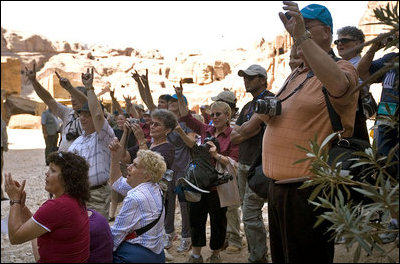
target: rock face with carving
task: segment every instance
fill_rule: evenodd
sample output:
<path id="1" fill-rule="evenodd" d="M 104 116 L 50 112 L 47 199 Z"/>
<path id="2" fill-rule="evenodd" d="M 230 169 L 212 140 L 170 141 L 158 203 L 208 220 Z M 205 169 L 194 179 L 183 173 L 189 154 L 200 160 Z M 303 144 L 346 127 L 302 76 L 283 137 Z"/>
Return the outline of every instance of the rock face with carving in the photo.
<path id="1" fill-rule="evenodd" d="M 197 54 L 178 53 L 173 59 L 167 59 L 157 50 L 144 51 L 129 47 L 122 49 L 117 49 L 101 46 L 88 46 L 83 44 L 56 41 L 52 42 L 43 36 L 26 34 L 1 28 L 1 54 L 2 60 L 1 85 L 7 94 L 16 94 L 29 99 L 40 102 L 30 83 L 24 75 L 25 66 L 31 68 L 35 60 L 38 70 L 37 77 L 39 81 L 57 99 L 69 99 L 68 93 L 61 88 L 54 73 L 56 70 L 62 76 L 68 77 L 73 85 L 81 85 L 81 74 L 89 67 L 95 67 L 95 78 L 94 82 L 95 92 L 102 98 L 105 103 L 110 103 L 111 99 L 105 84 L 109 81 L 117 99 L 124 105 L 123 95 L 129 95 L 135 98 L 138 103 L 142 103 L 135 81 L 131 78 L 131 72 L 137 71 L 143 75 L 148 68 L 149 72 L 149 81 L 155 103 L 161 94 L 174 94 L 173 85 L 178 85 L 180 78 L 184 83 L 184 92 L 189 101 L 189 108 L 198 109 L 198 105 L 211 103 L 211 97 L 226 89 L 232 90 L 236 94 L 239 108 L 252 98 L 245 92 L 243 80 L 237 74 L 238 70 L 247 68 L 250 64 L 259 64 L 266 68 L 268 73 L 268 86 L 274 93 L 279 89 L 290 72 L 290 68 L 288 64 L 290 49 L 293 43 L 289 34 L 285 32 L 276 36 L 271 42 L 262 39 L 247 50 L 240 47 L 234 50 L 226 50 Z M 365 31 L 368 39 L 382 32 L 378 26 L 361 26 L 374 20 L 372 9 L 377 7 L 379 1 L 370 1 L 364 15 L 360 21 L 360 28 Z M 20 71 L 16 70 L 20 66 Z"/>

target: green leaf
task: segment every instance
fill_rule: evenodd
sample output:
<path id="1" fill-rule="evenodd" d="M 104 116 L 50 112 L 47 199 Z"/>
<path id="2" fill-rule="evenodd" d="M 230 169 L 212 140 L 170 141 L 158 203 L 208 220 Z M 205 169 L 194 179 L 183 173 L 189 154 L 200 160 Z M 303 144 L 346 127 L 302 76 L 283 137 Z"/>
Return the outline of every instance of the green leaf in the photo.
<path id="1" fill-rule="evenodd" d="M 304 162 L 308 160 L 310 160 L 310 158 L 303 158 L 305 159 L 301 159 L 296 161 L 291 165 L 293 165 Z"/>
<path id="2" fill-rule="evenodd" d="M 353 260 L 354 263 L 358 263 L 358 262 L 360 258 L 361 251 L 361 247 L 362 246 L 358 245 L 354 253 Z"/>
<path id="3" fill-rule="evenodd" d="M 321 144 L 320 149 L 323 149 L 325 146 L 326 145 L 331 141 L 331 139 L 337 136 L 337 133 L 333 133 L 329 135 L 328 135 Z"/>

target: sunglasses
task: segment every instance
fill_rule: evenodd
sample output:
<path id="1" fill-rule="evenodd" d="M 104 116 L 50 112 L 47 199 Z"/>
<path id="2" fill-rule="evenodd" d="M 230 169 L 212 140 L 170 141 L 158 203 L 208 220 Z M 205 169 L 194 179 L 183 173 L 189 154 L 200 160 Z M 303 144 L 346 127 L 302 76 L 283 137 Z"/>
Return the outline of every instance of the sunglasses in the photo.
<path id="1" fill-rule="evenodd" d="M 163 125 L 160 123 L 151 121 L 150 123 L 150 127 L 151 126 L 157 127 Z"/>
<path id="2" fill-rule="evenodd" d="M 340 38 L 342 39 L 335 40 L 334 43 L 336 45 L 340 44 L 338 43 L 344 44 L 348 43 L 352 41 L 356 41 L 355 39 L 345 38 Z"/>
<path id="3" fill-rule="evenodd" d="M 212 118 L 217 117 L 218 117 L 223 113 L 219 112 L 214 112 L 216 113 L 211 113 L 210 115 Z"/>

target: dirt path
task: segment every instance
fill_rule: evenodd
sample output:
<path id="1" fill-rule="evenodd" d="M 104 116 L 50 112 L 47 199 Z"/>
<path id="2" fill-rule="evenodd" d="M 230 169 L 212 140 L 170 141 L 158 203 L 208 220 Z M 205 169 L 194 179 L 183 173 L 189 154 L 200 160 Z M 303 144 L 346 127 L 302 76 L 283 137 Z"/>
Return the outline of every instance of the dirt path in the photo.
<path id="1" fill-rule="evenodd" d="M 9 129 L 8 132 L 10 145 L 9 146 L 10 150 L 4 154 L 4 172 L 11 172 L 14 178 L 19 181 L 26 179 L 27 204 L 34 213 L 47 198 L 47 193 L 44 189 L 44 174 L 47 169 L 44 160 L 44 141 L 40 130 L 31 130 Z M 21 245 L 11 245 L 8 239 L 8 235 L 1 234 L 1 263 L 21 263 L 34 262 L 34 258 L 32 252 L 30 242 L 25 243 Z M 221 256 L 224 263 L 247 263 L 247 245 L 244 238 L 244 245 L 241 252 L 237 254 L 228 254 L 222 251 Z M 354 248 L 348 252 L 343 245 L 336 245 L 334 263 L 347 263 L 352 262 Z M 169 262 L 181 263 L 185 263 L 188 257 L 188 253 L 177 253 L 176 250 L 179 244 L 179 239 L 174 242 L 174 246 L 167 251 L 174 259 Z M 379 263 L 388 262 L 385 258 L 377 256 L 366 256 L 364 252 L 360 262 L 365 263 Z M 9 208 L 9 202 L 4 200 L 1 204 L 1 220 L 8 216 Z M 180 234 L 180 222 L 179 207 L 177 207 L 175 220 L 176 232 Z M 390 255 L 399 263 L 399 252 L 398 248 L 394 248 Z M 203 258 L 206 259 L 211 253 L 207 245 L 202 252 Z M 263 213 L 265 225 L 268 226 L 267 221 L 267 204 L 263 209 Z M 388 249 L 395 246 L 393 242 L 384 247 Z M 209 230 L 207 230 L 207 235 L 209 238 Z M 242 234 L 244 235 L 242 224 Z"/>

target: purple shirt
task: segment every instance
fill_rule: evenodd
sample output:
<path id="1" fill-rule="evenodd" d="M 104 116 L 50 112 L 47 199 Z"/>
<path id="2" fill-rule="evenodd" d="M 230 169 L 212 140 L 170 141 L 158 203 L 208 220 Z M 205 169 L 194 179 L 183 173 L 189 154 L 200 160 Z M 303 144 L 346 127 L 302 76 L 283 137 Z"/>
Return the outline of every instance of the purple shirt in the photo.
<path id="1" fill-rule="evenodd" d="M 230 136 L 232 129 L 229 125 L 223 132 L 218 135 L 217 139 L 219 143 L 220 147 L 220 151 L 218 153 L 222 154 L 222 155 L 231 157 L 233 160 L 238 161 L 239 151 L 239 145 L 231 143 Z M 188 127 L 201 136 L 201 141 L 203 144 L 208 132 L 211 136 L 215 137 L 216 128 L 213 126 L 207 125 L 196 119 L 189 113 L 187 116 L 181 117 L 179 121 L 185 122 Z"/>
<path id="2" fill-rule="evenodd" d="M 102 215 L 96 211 L 91 209 L 86 209 L 92 212 L 92 214 L 89 218 L 90 234 L 90 255 L 87 263 L 112 263 L 113 259 L 113 240 L 110 227 L 107 219 Z"/>

